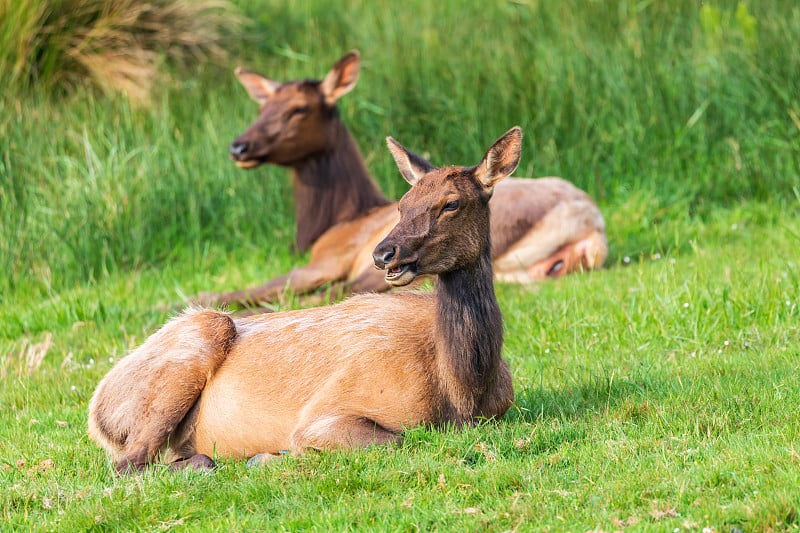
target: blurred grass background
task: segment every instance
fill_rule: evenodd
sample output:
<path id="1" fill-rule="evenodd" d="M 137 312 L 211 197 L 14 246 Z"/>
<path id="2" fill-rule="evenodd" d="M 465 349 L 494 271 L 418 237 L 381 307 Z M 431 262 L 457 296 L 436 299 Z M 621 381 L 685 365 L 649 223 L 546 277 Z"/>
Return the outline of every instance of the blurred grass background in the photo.
<path id="1" fill-rule="evenodd" d="M 85 4 L 138 6 L 133 2 L 2 0 L 0 78 L 5 89 L 0 96 L 0 272 L 0 296 L 4 301 L 19 290 L 40 294 L 89 281 L 121 269 L 158 267 L 168 261 L 198 262 L 209 245 L 228 252 L 244 246 L 289 246 L 293 222 L 285 171 L 273 168 L 244 172 L 227 162 L 226 145 L 256 117 L 256 109 L 232 76 L 233 66 L 243 64 L 278 80 L 323 76 L 338 57 L 353 47 L 362 51 L 363 67 L 358 88 L 339 104 L 382 189 L 396 199 L 405 190 L 381 141 L 389 133 L 438 162 L 470 163 L 488 142 L 511 125 L 520 123 L 527 137 L 519 176 L 561 175 L 591 192 L 608 217 L 612 264 L 621 257 L 666 250 L 682 244 L 652 231 L 667 221 L 682 224 L 749 200 L 796 208 L 800 157 L 800 57 L 791 45 L 800 34 L 800 10 L 794 1 L 739 3 L 570 1 L 558 2 L 415 2 L 401 7 L 389 2 L 348 2 L 339 10 L 324 2 L 205 3 L 207 30 L 196 14 L 192 28 L 171 27 L 190 15 L 149 16 L 146 26 L 160 25 L 160 32 L 122 39 L 122 47 L 136 41 L 150 58 L 150 82 L 136 83 L 113 67 L 113 34 L 125 31 L 115 27 L 83 47 L 84 20 L 31 22 L 37 12 L 74 11 Z M 105 55 L 110 54 L 104 68 L 81 67 Z M 210 39 L 185 38 L 193 30 Z"/>

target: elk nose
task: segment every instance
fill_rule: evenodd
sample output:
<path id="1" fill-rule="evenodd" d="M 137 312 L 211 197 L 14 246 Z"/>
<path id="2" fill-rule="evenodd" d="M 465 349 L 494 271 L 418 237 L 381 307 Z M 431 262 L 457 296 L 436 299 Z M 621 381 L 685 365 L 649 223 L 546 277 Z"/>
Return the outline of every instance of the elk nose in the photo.
<path id="1" fill-rule="evenodd" d="M 397 248 L 393 246 L 391 247 L 386 247 L 386 250 L 381 250 L 380 246 L 373 252 L 373 257 L 374 263 L 377 268 L 384 269 L 388 264 L 392 262 L 395 257 L 397 252 Z"/>
<path id="2" fill-rule="evenodd" d="M 243 155 L 247 152 L 248 148 L 248 143 L 240 141 L 235 141 L 231 143 L 229 149 L 230 155 L 237 158 Z"/>

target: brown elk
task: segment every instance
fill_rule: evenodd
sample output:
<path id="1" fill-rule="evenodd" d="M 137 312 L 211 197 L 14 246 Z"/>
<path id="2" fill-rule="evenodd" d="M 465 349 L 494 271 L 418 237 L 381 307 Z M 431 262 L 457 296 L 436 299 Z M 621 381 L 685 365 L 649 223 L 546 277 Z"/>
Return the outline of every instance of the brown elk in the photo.
<path id="1" fill-rule="evenodd" d="M 250 95 L 260 106 L 259 119 L 230 145 L 230 155 L 240 168 L 253 168 L 267 162 L 293 169 L 294 194 L 297 226 L 297 245 L 302 251 L 311 245 L 310 262 L 260 286 L 227 293 L 202 293 L 196 300 L 208 305 L 232 304 L 249 306 L 280 299 L 287 288 L 299 295 L 310 293 L 329 283 L 343 293 L 387 290 L 389 286 L 372 266 L 371 251 L 398 221 L 396 205 L 385 198 L 366 169 L 363 158 L 347 128 L 340 119 L 336 104 L 339 98 L 354 88 L 359 74 L 359 53 L 353 50 L 339 60 L 321 82 L 308 80 L 280 83 L 243 69 L 237 69 L 236 74 Z M 508 179 L 498 185 L 493 201 L 504 206 L 492 211 L 492 234 L 494 269 L 497 280 L 523 283 L 550 277 L 558 277 L 582 268 L 597 268 L 604 262 L 607 250 L 603 217 L 589 195 L 562 179 L 561 178 Z"/>
<path id="2" fill-rule="evenodd" d="M 496 141 L 477 166 L 436 168 L 389 137 L 388 144 L 401 172 L 412 186 L 399 203 L 400 221 L 374 249 L 373 263 L 384 271 L 389 285 L 405 286 L 421 275 L 439 275 L 435 291 L 358 295 L 337 305 L 234 319 L 222 311 L 193 309 L 170 321 L 115 366 L 99 384 L 89 404 L 89 435 L 110 453 L 119 472 L 142 468 L 159 459 L 176 467 L 213 467 L 211 456 L 234 458 L 257 457 L 259 462 L 274 458 L 284 450 L 300 453 L 307 449 L 348 448 L 400 441 L 404 429 L 420 426 L 464 425 L 479 419 L 502 417 L 514 400 L 511 373 L 502 356 L 502 318 L 494 292 L 491 253 L 489 200 L 496 184 L 515 170 L 520 158 L 522 132 L 515 126 Z"/>

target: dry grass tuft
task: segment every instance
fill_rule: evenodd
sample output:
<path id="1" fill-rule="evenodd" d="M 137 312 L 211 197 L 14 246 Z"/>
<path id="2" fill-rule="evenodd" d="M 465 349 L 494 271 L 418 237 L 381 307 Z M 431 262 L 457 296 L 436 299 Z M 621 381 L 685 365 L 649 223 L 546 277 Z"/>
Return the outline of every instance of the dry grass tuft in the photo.
<path id="1" fill-rule="evenodd" d="M 44 0 L 0 0 L 0 66 L 16 83 L 69 87 L 88 82 L 108 92 L 120 92 L 137 101 L 146 100 L 161 71 L 159 67 L 164 61 L 183 66 L 200 61 L 220 62 L 225 59 L 228 40 L 244 25 L 244 19 L 232 5 L 224 0 L 159 0 L 148 2 L 133 0 L 64 0 L 55 2 Z"/>
<path id="2" fill-rule="evenodd" d="M 15 354 L 13 349 L 9 351 L 0 361 L 0 379 L 5 379 L 9 372 L 10 367 L 15 367 L 17 376 L 27 375 L 31 375 L 38 370 L 51 347 L 53 338 L 52 333 L 46 332 L 44 338 L 41 342 L 35 343 L 31 342 L 28 338 L 24 339 L 18 352 Z"/>

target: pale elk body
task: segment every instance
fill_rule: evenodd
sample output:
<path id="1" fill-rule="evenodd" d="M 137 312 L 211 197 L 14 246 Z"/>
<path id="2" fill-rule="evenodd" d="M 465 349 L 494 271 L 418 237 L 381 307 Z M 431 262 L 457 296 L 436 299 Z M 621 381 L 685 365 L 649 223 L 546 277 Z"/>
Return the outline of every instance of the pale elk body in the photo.
<path id="1" fill-rule="evenodd" d="M 511 373 L 502 356 L 502 318 L 493 289 L 489 202 L 495 184 L 513 172 L 519 162 L 522 133 L 514 127 L 495 142 L 477 166 L 435 168 L 391 139 L 387 141 L 400 170 L 412 186 L 399 203 L 399 222 L 373 251 L 373 263 L 386 271 L 385 282 L 395 286 L 409 285 L 417 276 L 438 275 L 435 291 L 357 295 L 337 305 L 234 319 L 219 310 L 192 309 L 167 323 L 108 372 L 93 394 L 89 407 L 89 436 L 109 452 L 118 471 L 137 470 L 159 459 L 177 467 L 212 467 L 210 456 L 267 460 L 285 450 L 300 453 L 307 449 L 347 448 L 399 441 L 405 429 L 418 426 L 464 425 L 479 419 L 501 417 L 514 401 Z"/>
<path id="2" fill-rule="evenodd" d="M 229 146 L 231 157 L 241 168 L 254 168 L 266 162 L 292 168 L 297 228 L 297 246 L 301 251 L 311 246 L 309 263 L 257 287 L 225 293 L 203 293 L 195 300 L 206 305 L 234 304 L 250 306 L 279 300 L 287 288 L 297 295 L 310 293 L 328 283 L 343 293 L 384 291 L 390 287 L 372 266 L 371 252 L 398 220 L 396 205 L 385 198 L 369 174 L 356 144 L 340 118 L 335 102 L 356 86 L 360 64 L 358 52 L 353 51 L 341 58 L 321 82 L 308 80 L 280 83 L 238 68 L 237 76 L 252 98 L 260 104 L 259 119 Z M 561 178 L 510 179 L 498 184 L 492 202 L 504 206 L 491 212 L 493 255 L 495 279 L 520 283 L 561 276 L 573 271 L 601 267 L 607 254 L 604 220 L 597 206 L 587 194 Z"/>

